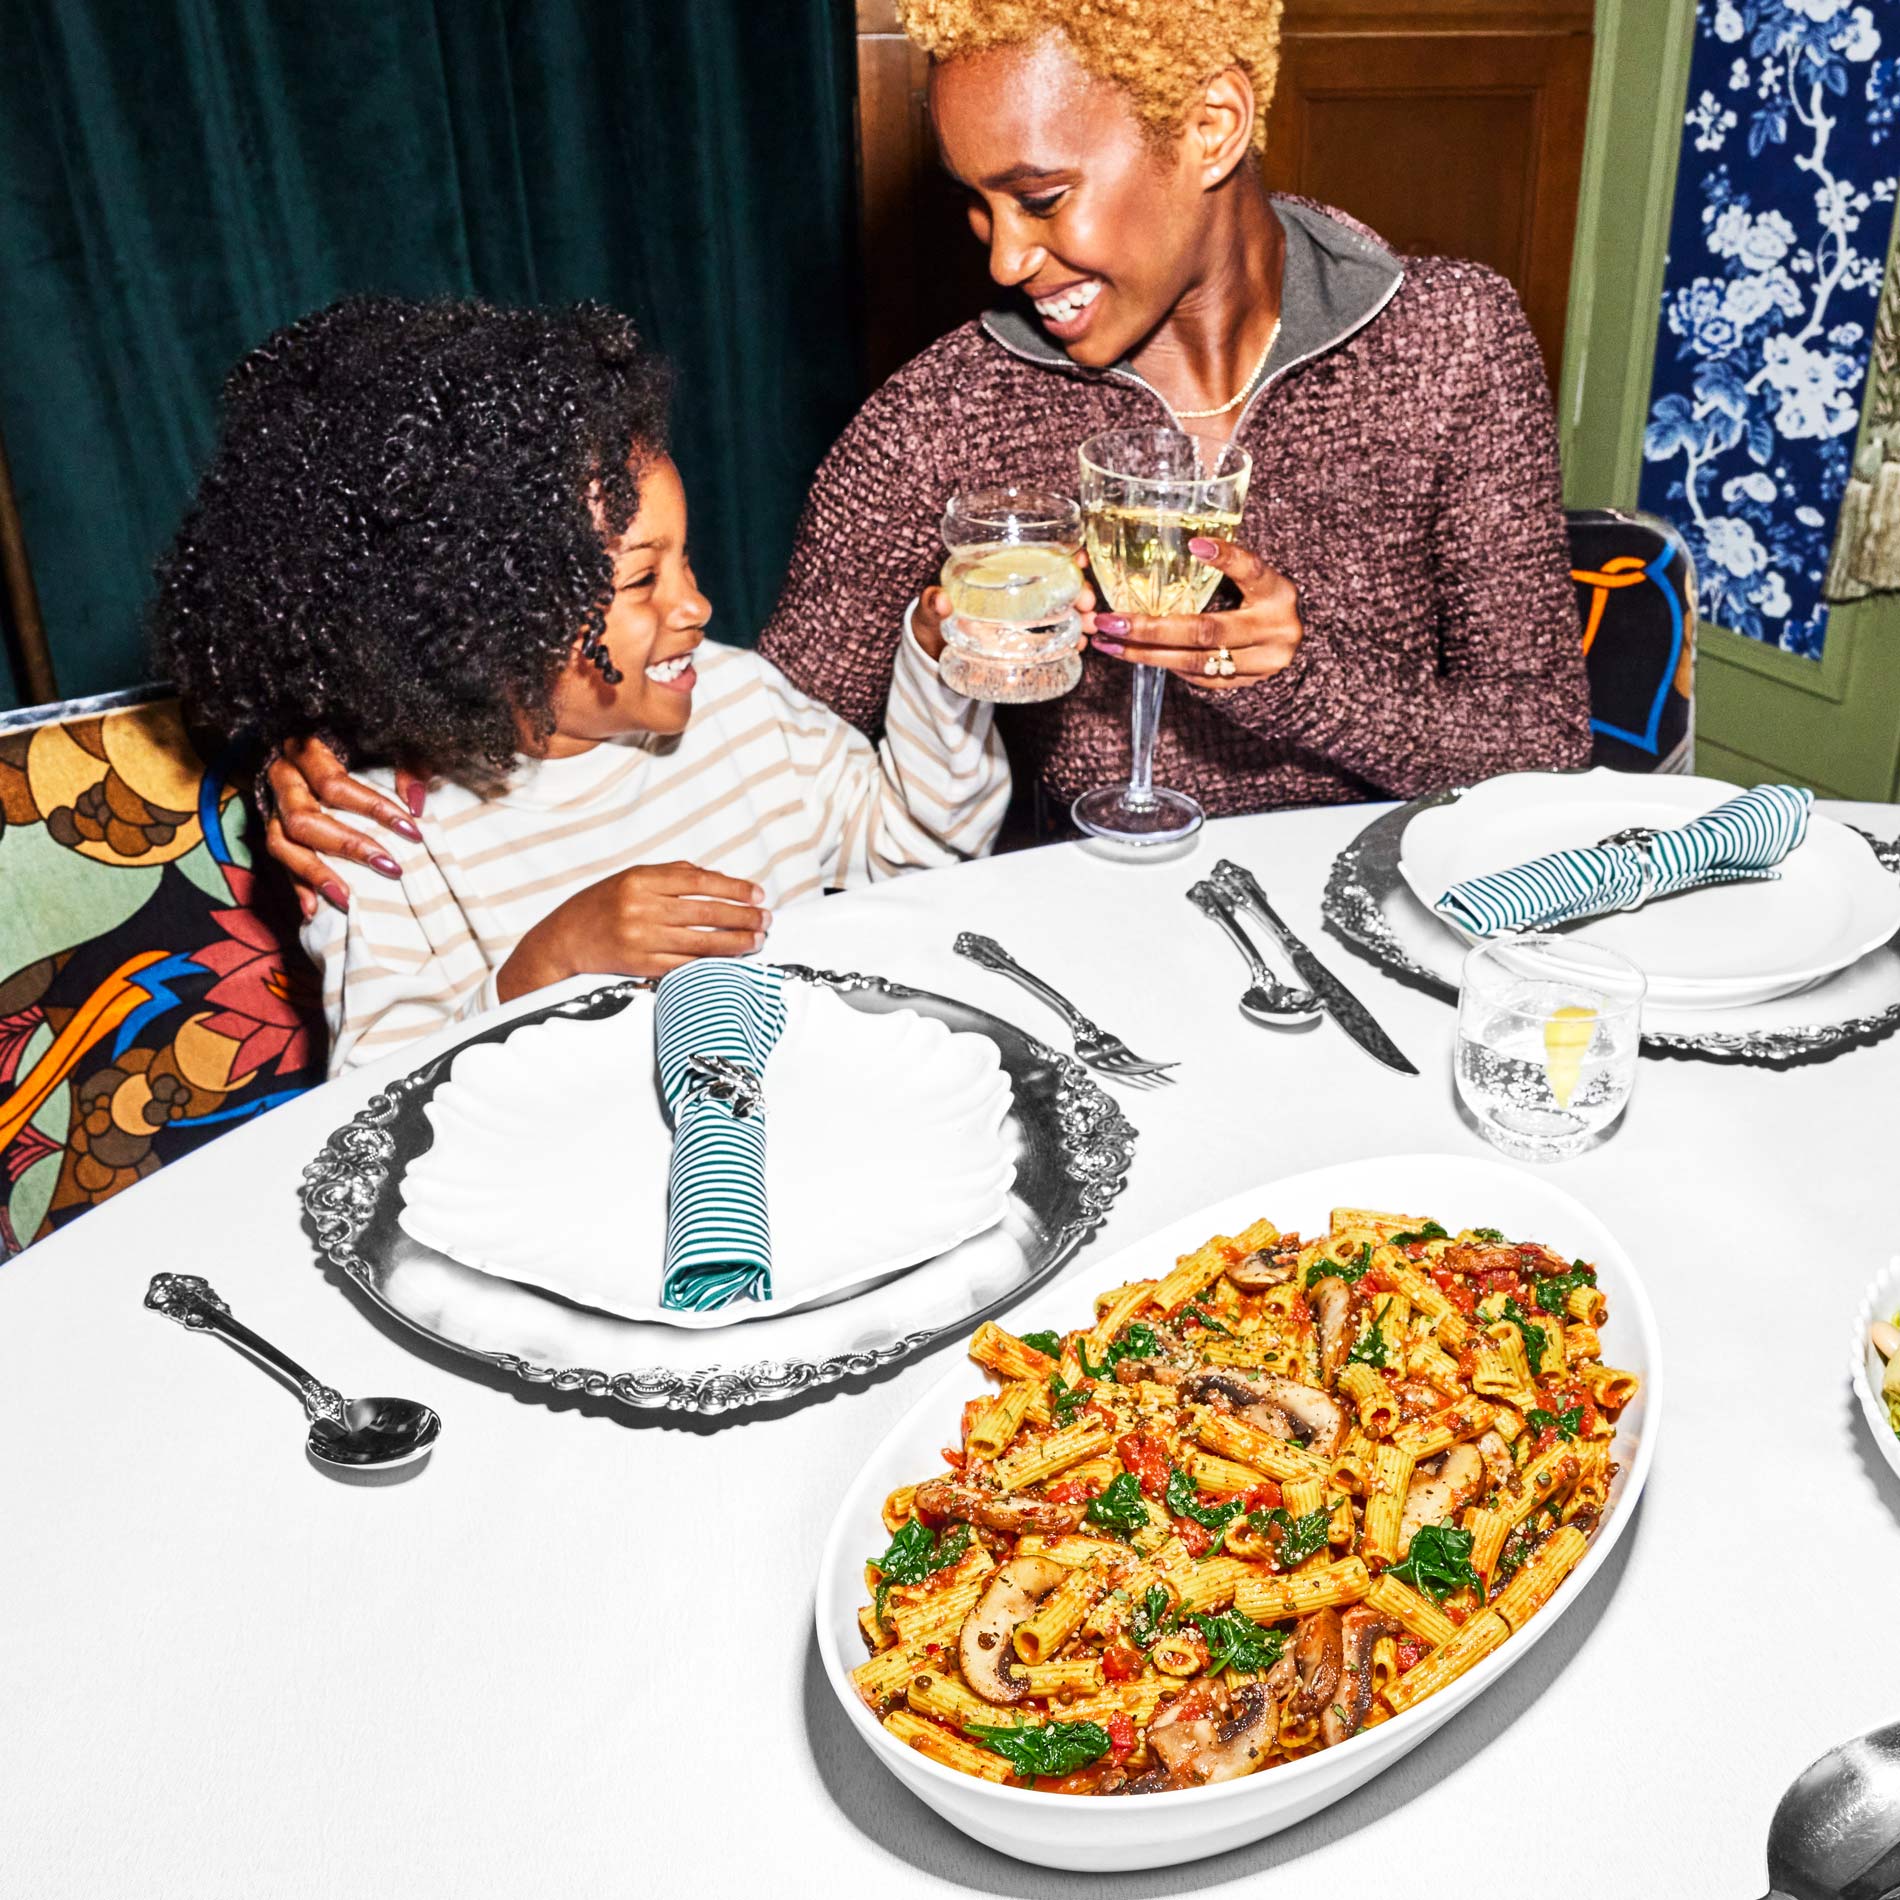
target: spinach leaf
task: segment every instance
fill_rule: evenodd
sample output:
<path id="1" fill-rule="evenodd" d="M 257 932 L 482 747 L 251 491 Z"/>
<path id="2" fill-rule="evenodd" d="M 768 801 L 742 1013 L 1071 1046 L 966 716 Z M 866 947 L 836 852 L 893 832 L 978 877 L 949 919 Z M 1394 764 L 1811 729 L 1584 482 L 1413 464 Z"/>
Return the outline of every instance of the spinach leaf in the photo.
<path id="1" fill-rule="evenodd" d="M 1555 1317 L 1562 1317 L 1569 1294 L 1579 1286 L 1595 1284 L 1595 1269 L 1577 1261 L 1572 1268 L 1560 1274 L 1533 1279 L 1532 1298 L 1534 1308 Z"/>
<path id="2" fill-rule="evenodd" d="M 874 1612 L 882 1622 L 889 1591 L 895 1586 L 916 1584 L 937 1571 L 956 1564 L 968 1550 L 973 1537 L 968 1523 L 953 1524 L 935 1536 L 914 1516 L 892 1536 L 891 1544 L 883 1555 L 872 1560 L 880 1574 Z"/>
<path id="3" fill-rule="evenodd" d="M 1390 1244 L 1399 1246 L 1449 1238 L 1446 1230 L 1437 1222 L 1428 1219 L 1420 1229 L 1398 1233 L 1392 1236 Z"/>
<path id="4" fill-rule="evenodd" d="M 1061 1338 L 1056 1332 L 1048 1330 L 1018 1335 L 1023 1343 L 1053 1359 L 1059 1359 L 1061 1354 Z"/>
<path id="5" fill-rule="evenodd" d="M 1582 1408 L 1579 1404 L 1558 1414 L 1539 1408 L 1534 1408 L 1526 1412 L 1526 1419 L 1535 1434 L 1550 1428 L 1556 1430 L 1565 1441 L 1576 1438 L 1581 1424 Z"/>
<path id="6" fill-rule="evenodd" d="M 1476 1239 L 1494 1244 L 1505 1244 L 1505 1237 L 1501 1230 L 1488 1227 L 1481 1227 L 1469 1230 Z"/>
<path id="7" fill-rule="evenodd" d="M 1342 1265 L 1326 1260 L 1316 1262 L 1308 1271 L 1305 1283 L 1309 1287 L 1323 1277 L 1336 1277 L 1349 1284 L 1363 1277 L 1371 1269 L 1373 1250 L 1371 1242 L 1363 1243 L 1357 1260 L 1349 1265 Z"/>
<path id="8" fill-rule="evenodd" d="M 1382 1370 L 1388 1366 L 1388 1350 L 1381 1323 L 1392 1305 L 1389 1299 L 1381 1307 L 1366 1334 L 1352 1346 L 1347 1355 L 1347 1362 Z"/>
<path id="9" fill-rule="evenodd" d="M 1145 1527 L 1149 1521 L 1149 1508 L 1141 1493 L 1138 1477 L 1125 1470 L 1088 1504 L 1084 1513 L 1085 1521 L 1100 1528 L 1124 1534 L 1130 1534 Z"/>
<path id="10" fill-rule="evenodd" d="M 1266 1672 L 1278 1661 L 1288 1640 L 1286 1631 L 1266 1628 L 1234 1609 L 1218 1614 L 1196 1613 L 1192 1620 L 1198 1624 L 1208 1644 L 1210 1673 L 1231 1668 L 1252 1673 Z"/>
<path id="11" fill-rule="evenodd" d="M 1207 1331 L 1231 1337 L 1232 1331 L 1205 1312 L 1197 1303 L 1185 1308 L 1179 1317 L 1182 1324 L 1192 1321 Z"/>
<path id="12" fill-rule="evenodd" d="M 1292 1568 L 1325 1547 L 1328 1541 L 1329 1513 L 1322 1508 L 1295 1519 L 1284 1507 L 1254 1509 L 1248 1516 L 1248 1523 L 1264 1537 L 1269 1535 L 1270 1527 L 1277 1524 L 1281 1532 L 1277 1547 L 1277 1559 L 1282 1567 Z"/>
<path id="13" fill-rule="evenodd" d="M 1126 1359 L 1149 1358 L 1159 1352 L 1159 1343 L 1152 1329 L 1144 1322 L 1134 1321 L 1129 1323 L 1109 1345 L 1102 1364 L 1098 1367 L 1088 1361 L 1085 1342 L 1078 1342 L 1078 1358 L 1084 1372 L 1091 1378 L 1099 1379 L 1108 1377 L 1118 1363 Z"/>
<path id="14" fill-rule="evenodd" d="M 1164 1498 L 1165 1506 L 1170 1515 L 1188 1518 L 1210 1532 L 1221 1532 L 1244 1508 L 1237 1499 L 1210 1506 L 1202 1506 L 1198 1502 L 1194 1485 L 1182 1468 L 1176 1467 L 1171 1470 Z"/>
<path id="15" fill-rule="evenodd" d="M 1164 1634 L 1176 1624 L 1171 1612 L 1172 1604 L 1167 1590 L 1158 1584 L 1150 1587 L 1131 1613 L 1127 1625 L 1128 1634 L 1137 1647 L 1147 1651 Z"/>
<path id="16" fill-rule="evenodd" d="M 1051 1407 L 1055 1423 L 1059 1426 L 1066 1426 L 1074 1422 L 1077 1413 L 1092 1397 L 1092 1385 L 1085 1381 L 1071 1388 L 1058 1372 L 1048 1381 Z"/>
<path id="17" fill-rule="evenodd" d="M 1507 1297 L 1503 1311 L 1503 1318 L 1518 1328 L 1523 1341 L 1530 1370 L 1534 1377 L 1541 1376 L 1542 1359 L 1548 1345 L 1548 1333 L 1544 1328 L 1531 1321 L 1514 1298 Z"/>
<path id="18" fill-rule="evenodd" d="M 1004 1727 L 969 1726 L 964 1731 L 986 1747 L 1004 1756 L 1018 1775 L 1027 1779 L 1063 1776 L 1100 1758 L 1111 1747 L 1108 1730 L 1092 1722 L 1052 1722 L 1036 1726 Z"/>
<path id="19" fill-rule="evenodd" d="M 1469 1563 L 1473 1534 L 1450 1526 L 1426 1525 L 1415 1532 L 1406 1561 L 1390 1568 L 1386 1573 L 1442 1603 L 1457 1588 L 1469 1586 L 1482 1602 L 1484 1598 L 1484 1585 Z"/>

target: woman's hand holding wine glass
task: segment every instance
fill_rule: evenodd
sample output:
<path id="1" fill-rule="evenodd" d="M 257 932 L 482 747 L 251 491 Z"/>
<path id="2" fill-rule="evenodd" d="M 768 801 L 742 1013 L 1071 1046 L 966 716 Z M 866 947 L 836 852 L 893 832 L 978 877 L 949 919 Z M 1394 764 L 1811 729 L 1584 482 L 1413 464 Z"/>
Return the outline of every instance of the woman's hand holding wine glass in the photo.
<path id="1" fill-rule="evenodd" d="M 1097 613 L 1093 619 L 1092 646 L 1108 657 L 1168 669 L 1215 690 L 1237 690 L 1281 671 L 1294 657 L 1303 635 L 1296 587 L 1253 552 L 1229 541 L 1199 535 L 1187 543 L 1190 553 L 1234 582 L 1241 596 L 1239 606 L 1225 611 L 1184 614 Z M 1230 675 L 1218 667 L 1218 655 L 1229 655 L 1234 670 Z"/>

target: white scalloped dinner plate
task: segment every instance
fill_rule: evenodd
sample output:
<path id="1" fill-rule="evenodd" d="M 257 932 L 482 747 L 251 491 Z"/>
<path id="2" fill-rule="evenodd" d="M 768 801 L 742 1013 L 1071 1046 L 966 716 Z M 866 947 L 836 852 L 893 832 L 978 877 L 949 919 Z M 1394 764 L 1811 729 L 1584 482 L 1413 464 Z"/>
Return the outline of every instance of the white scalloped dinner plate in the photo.
<path id="1" fill-rule="evenodd" d="M 1895 1432 L 1879 1393 L 1884 1369 L 1868 1335 L 1874 1320 L 1890 1320 L 1900 1308 L 1900 1256 L 1893 1257 L 1885 1270 L 1870 1283 L 1855 1320 L 1850 1365 L 1853 1386 L 1877 1448 L 1887 1465 L 1900 1478 L 1900 1433 Z"/>
<path id="2" fill-rule="evenodd" d="M 1569 932 L 1629 957 L 1649 978 L 1648 1005 L 1669 1010 L 1727 1009 L 1789 994 L 1847 967 L 1900 932 L 1900 886 L 1850 828 L 1815 813 L 1801 845 L 1780 863 L 1775 881 L 1712 886 L 1565 928 Z M 1558 850 L 1594 843 L 1628 826 L 1677 827 L 1734 796 L 1738 787 L 1710 779 L 1618 773 L 1601 768 L 1581 773 L 1516 773 L 1490 779 L 1411 819 L 1402 838 L 1399 872 L 1427 912 L 1452 884 Z M 1441 926 L 1466 944 L 1474 940 L 1452 921 L 1431 912 Z"/>
<path id="3" fill-rule="evenodd" d="M 1003 1131 L 1013 1095 L 994 1043 L 906 1009 L 876 1015 L 853 1009 L 832 991 L 795 982 L 786 985 L 787 1028 L 767 1064 L 767 1197 L 773 1242 L 772 1301 L 740 1301 L 709 1312 L 678 1312 L 659 1306 L 671 1141 L 655 1082 L 650 994 L 603 1021 L 550 1020 L 464 1052 L 425 1110 L 435 1141 L 405 1172 L 400 1226 L 416 1240 L 472 1268 L 617 1315 L 689 1328 L 725 1327 L 839 1298 L 936 1256 L 1003 1219 L 1015 1173 Z"/>
<path id="4" fill-rule="evenodd" d="M 866 1655 L 857 1626 L 865 1560 L 889 1542 L 879 1512 L 889 1491 L 941 1467 L 938 1448 L 957 1439 L 964 1401 L 985 1389 L 985 1374 L 966 1358 L 872 1447 L 827 1536 L 816 1591 L 817 1634 L 825 1672 L 855 1731 L 883 1765 L 935 1811 L 975 1838 L 1027 1862 L 1077 1871 L 1108 1872 L 1176 1865 L 1232 1849 L 1290 1826 L 1344 1796 L 1415 1747 L 1525 1657 L 1580 1597 L 1628 1527 L 1652 1461 L 1661 1400 L 1661 1355 L 1654 1315 L 1633 1262 L 1605 1225 L 1576 1199 L 1527 1170 L 1464 1156 L 1410 1155 L 1359 1160 L 1271 1181 L 1205 1208 L 1110 1256 L 1086 1254 L 1002 1321 L 1013 1330 L 1091 1325 L 1095 1292 L 1158 1273 L 1216 1233 L 1234 1233 L 1259 1217 L 1307 1234 L 1324 1229 L 1332 1206 L 1368 1206 L 1438 1219 L 1451 1228 L 1488 1224 L 1594 1262 L 1610 1309 L 1602 1340 L 1605 1360 L 1639 1373 L 1643 1386 L 1619 1421 L 1609 1512 L 1578 1566 L 1526 1628 L 1463 1676 L 1412 1709 L 1331 1749 L 1224 1784 L 1183 1792 L 1103 1798 L 1063 1796 L 991 1784 L 943 1767 L 893 1739 L 859 1699 L 848 1673 Z M 1440 1819 L 1455 1832 L 1469 1818 L 1455 1803 Z M 1567 1693 L 1562 1679 L 1547 1693 Z"/>

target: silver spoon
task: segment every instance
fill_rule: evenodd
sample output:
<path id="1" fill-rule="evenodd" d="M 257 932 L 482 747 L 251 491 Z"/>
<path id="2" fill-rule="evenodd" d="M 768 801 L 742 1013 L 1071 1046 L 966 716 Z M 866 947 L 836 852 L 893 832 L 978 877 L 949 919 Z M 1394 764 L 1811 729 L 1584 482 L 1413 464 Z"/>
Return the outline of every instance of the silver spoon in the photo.
<path id="1" fill-rule="evenodd" d="M 1246 960 L 1251 979 L 1239 1002 L 1243 1015 L 1266 1026 L 1310 1021 L 1322 1011 L 1319 998 L 1309 989 L 1288 987 L 1273 974 L 1238 919 L 1237 908 L 1226 890 L 1207 879 L 1195 883 L 1187 893 L 1189 900 L 1222 927 Z"/>
<path id="2" fill-rule="evenodd" d="M 231 1315 L 228 1306 L 201 1277 L 160 1273 L 152 1279 L 143 1303 L 191 1330 L 219 1333 L 289 1381 L 297 1391 L 310 1424 L 307 1446 L 311 1456 L 328 1465 L 356 1468 L 388 1467 L 408 1463 L 423 1456 L 437 1440 L 441 1421 L 432 1408 L 411 1400 L 383 1397 L 347 1400 Z"/>
<path id="3" fill-rule="evenodd" d="M 1767 1857 L 1771 1890 L 1764 1900 L 1883 1900 L 1900 1893 L 1900 1722 L 1835 1747 L 1804 1771 L 1781 1798 L 1769 1830 Z"/>

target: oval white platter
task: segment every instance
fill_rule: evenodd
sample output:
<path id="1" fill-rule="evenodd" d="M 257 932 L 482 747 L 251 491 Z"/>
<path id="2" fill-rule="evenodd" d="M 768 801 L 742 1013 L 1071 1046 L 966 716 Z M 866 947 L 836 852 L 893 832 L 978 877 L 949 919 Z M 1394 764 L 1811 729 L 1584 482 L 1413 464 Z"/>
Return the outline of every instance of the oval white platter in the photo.
<path id="1" fill-rule="evenodd" d="M 1900 1478 L 1900 1433 L 1895 1432 L 1879 1392 L 1884 1370 L 1869 1335 L 1874 1320 L 1889 1320 L 1900 1307 L 1900 1256 L 1895 1256 L 1869 1286 L 1855 1320 L 1850 1361 L 1852 1384 L 1879 1453 L 1896 1476 Z"/>
<path id="2" fill-rule="evenodd" d="M 964 1359 L 873 1448 L 827 1536 L 816 1591 L 817 1636 L 827 1678 L 866 1747 L 914 1794 L 973 1838 L 1025 1861 L 1069 1870 L 1110 1872 L 1179 1864 L 1228 1850 L 1287 1828 L 1350 1792 L 1416 1746 L 1522 1659 L 1576 1601 L 1627 1529 L 1652 1461 L 1661 1397 L 1661 1356 L 1653 1311 L 1631 1258 L 1605 1225 L 1577 1200 L 1530 1172 L 1466 1156 L 1410 1155 L 1364 1159 L 1270 1181 L 1205 1208 L 1110 1256 L 1086 1256 L 1003 1321 L 1013 1329 L 1070 1328 L 1092 1324 L 1094 1293 L 1162 1270 L 1215 1234 L 1237 1232 L 1258 1217 L 1306 1234 L 1324 1230 L 1332 1206 L 1361 1206 L 1437 1219 L 1448 1227 L 1491 1225 L 1595 1263 L 1610 1310 L 1602 1341 L 1606 1361 L 1639 1373 L 1642 1388 L 1619 1422 L 1609 1512 L 1580 1564 L 1528 1627 L 1451 1685 L 1412 1709 L 1331 1749 L 1234 1781 L 1193 1791 L 1100 1798 L 1054 1795 L 992 1784 L 942 1767 L 893 1739 L 859 1697 L 847 1674 L 865 1655 L 855 1616 L 864 1596 L 863 1565 L 887 1540 L 879 1513 L 888 1491 L 942 1468 L 937 1448 L 956 1439 L 964 1401 L 986 1388 L 983 1370 Z"/>

